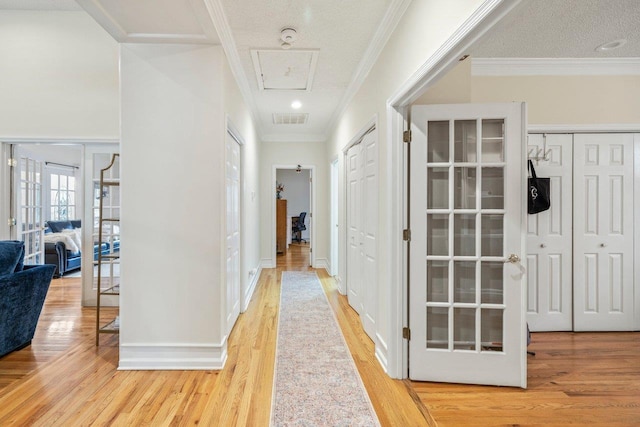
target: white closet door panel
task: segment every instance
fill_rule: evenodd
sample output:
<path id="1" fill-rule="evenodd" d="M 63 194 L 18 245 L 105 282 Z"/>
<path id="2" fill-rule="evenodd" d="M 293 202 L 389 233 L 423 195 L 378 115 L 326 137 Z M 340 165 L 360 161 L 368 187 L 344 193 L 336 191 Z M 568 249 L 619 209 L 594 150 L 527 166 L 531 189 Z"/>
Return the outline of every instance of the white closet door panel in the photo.
<path id="1" fill-rule="evenodd" d="M 240 268 L 240 144 L 227 133 L 226 138 L 225 164 L 226 186 L 226 283 L 227 332 L 231 331 L 239 315 L 241 302 L 240 289 L 241 285 Z"/>
<path id="2" fill-rule="evenodd" d="M 378 155 L 377 134 L 375 131 L 365 135 L 361 143 L 362 149 L 362 188 L 363 194 L 362 203 L 362 245 L 361 260 L 363 268 L 362 273 L 362 292 L 363 306 L 362 321 L 365 332 L 375 341 L 377 301 L 377 253 L 378 205 L 378 189 L 377 171 L 378 167 L 377 160 Z"/>
<path id="3" fill-rule="evenodd" d="M 576 183 L 574 195 L 576 214 L 574 218 L 574 266 L 575 270 L 574 287 L 575 296 L 574 329 L 578 331 L 599 331 L 632 330 L 634 314 L 633 292 L 634 288 L 633 275 L 634 262 L 633 253 L 633 238 L 634 234 L 633 209 L 633 134 L 583 134 L 575 136 L 575 169 Z"/>
<path id="4" fill-rule="evenodd" d="M 360 177 L 361 173 L 360 160 L 361 145 L 359 144 L 348 150 L 346 158 L 347 176 L 347 247 L 347 293 L 349 304 L 360 314 L 362 311 L 362 303 L 360 293 L 362 280 L 361 273 L 362 270 L 360 242 L 361 244 L 361 182 Z"/>
<path id="5" fill-rule="evenodd" d="M 572 331 L 572 195 L 573 179 L 572 166 L 573 136 L 566 134 L 553 134 L 544 136 L 540 134 L 529 134 L 528 151 L 533 154 L 547 150 L 549 160 L 534 162 L 537 176 L 550 178 L 551 208 L 538 214 L 528 216 L 527 253 L 528 291 L 527 320 L 532 331 Z"/>

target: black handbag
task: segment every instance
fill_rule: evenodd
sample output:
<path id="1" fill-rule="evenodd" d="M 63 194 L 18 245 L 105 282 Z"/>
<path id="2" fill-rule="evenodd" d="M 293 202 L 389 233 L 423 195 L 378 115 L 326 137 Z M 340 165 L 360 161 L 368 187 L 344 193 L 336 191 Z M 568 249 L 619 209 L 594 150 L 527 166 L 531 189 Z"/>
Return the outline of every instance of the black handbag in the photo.
<path id="1" fill-rule="evenodd" d="M 531 175 L 528 179 L 528 214 L 535 214 L 550 209 L 550 178 L 541 178 L 537 177 L 532 161 L 530 159 L 528 163 Z"/>

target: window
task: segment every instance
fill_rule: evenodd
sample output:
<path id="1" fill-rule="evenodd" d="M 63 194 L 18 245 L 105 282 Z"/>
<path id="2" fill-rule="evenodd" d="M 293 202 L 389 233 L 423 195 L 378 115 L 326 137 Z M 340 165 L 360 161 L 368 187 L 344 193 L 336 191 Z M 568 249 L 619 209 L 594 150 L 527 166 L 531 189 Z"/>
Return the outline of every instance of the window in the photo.
<path id="1" fill-rule="evenodd" d="M 68 220 L 75 219 L 76 215 L 76 181 L 75 176 L 62 172 L 50 172 L 50 220 Z"/>

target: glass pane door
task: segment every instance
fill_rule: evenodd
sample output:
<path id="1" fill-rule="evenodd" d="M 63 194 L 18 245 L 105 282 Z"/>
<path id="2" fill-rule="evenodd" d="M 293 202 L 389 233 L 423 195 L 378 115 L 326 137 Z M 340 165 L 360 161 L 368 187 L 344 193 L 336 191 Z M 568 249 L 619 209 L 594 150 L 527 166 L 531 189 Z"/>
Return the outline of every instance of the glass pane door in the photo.
<path id="1" fill-rule="evenodd" d="M 25 264 L 30 265 L 42 264 L 44 260 L 43 225 L 43 162 L 30 157 L 19 148 L 17 155 L 18 161 L 16 171 L 16 180 L 19 186 L 17 205 L 19 209 L 16 213 L 18 235 L 16 239 L 24 241 L 25 246 Z"/>
<path id="2" fill-rule="evenodd" d="M 426 303 L 427 349 L 444 349 L 462 352 L 501 352 L 503 348 L 504 303 L 503 299 L 504 239 L 504 215 L 505 173 L 504 152 L 505 146 L 504 119 L 480 119 L 472 120 L 427 121 L 427 260 Z"/>

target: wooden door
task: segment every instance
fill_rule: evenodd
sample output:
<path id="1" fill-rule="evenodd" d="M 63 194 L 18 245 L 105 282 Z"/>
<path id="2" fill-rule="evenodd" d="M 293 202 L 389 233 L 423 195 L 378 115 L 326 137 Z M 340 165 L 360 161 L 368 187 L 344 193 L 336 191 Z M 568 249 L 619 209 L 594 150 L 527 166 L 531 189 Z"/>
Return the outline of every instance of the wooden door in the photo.
<path id="1" fill-rule="evenodd" d="M 573 216 L 573 134 L 529 134 L 527 153 L 541 153 L 546 150 L 548 154 L 547 160 L 533 162 L 538 176 L 550 178 L 551 206 L 549 210 L 536 214 L 527 216 L 527 258 L 526 262 L 528 291 L 527 304 L 527 320 L 532 331 L 571 331 L 573 327 L 573 283 L 572 234 Z"/>
<path id="2" fill-rule="evenodd" d="M 633 200 L 633 134 L 576 134 L 574 138 L 574 172 L 575 176 L 574 203 L 574 331 L 621 331 L 633 329 L 634 311 L 634 264 L 638 262 L 634 257 L 633 247 L 634 235 Z"/>
<path id="3" fill-rule="evenodd" d="M 525 232 L 526 228 L 524 152 L 525 106 L 519 103 L 416 106 L 412 107 L 410 155 L 410 221 L 411 225 L 409 287 L 411 339 L 409 343 L 409 376 L 415 380 L 517 386 L 526 387 L 525 272 L 519 258 L 525 256 Z"/>

